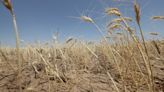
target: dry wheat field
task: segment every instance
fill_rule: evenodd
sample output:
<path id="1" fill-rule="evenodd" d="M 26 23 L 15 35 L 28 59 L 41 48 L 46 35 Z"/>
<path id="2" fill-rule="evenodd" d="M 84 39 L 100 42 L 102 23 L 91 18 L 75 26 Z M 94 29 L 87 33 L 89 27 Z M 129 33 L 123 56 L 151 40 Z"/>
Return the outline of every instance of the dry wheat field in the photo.
<path id="1" fill-rule="evenodd" d="M 14 13 L 12 4 L 11 4 L 10 0 L 2 0 L 2 3 L 10 13 L 13 20 L 14 29 L 16 40 L 15 38 L 16 44 L 15 48 L 7 47 L 0 45 L 0 92 L 164 92 L 164 39 L 155 39 L 159 35 L 157 32 L 153 32 L 149 33 L 154 37 L 154 39 L 148 40 L 145 39 L 140 19 L 141 15 L 140 7 L 137 2 L 134 2 L 133 12 L 135 13 L 135 18 L 126 17 L 117 7 L 108 7 L 104 9 L 104 13 L 108 16 L 113 16 L 112 21 L 109 21 L 106 27 L 107 29 L 107 34 L 104 34 L 104 30 L 101 29 L 94 19 L 88 16 L 83 15 L 77 18 L 81 20 L 81 21 L 92 24 L 97 30 L 96 30 L 102 38 L 100 42 L 96 43 L 87 41 L 83 41 L 75 37 L 69 38 L 62 43 L 58 42 L 56 35 L 51 43 L 46 43 L 26 44 L 22 48 L 17 26 L 15 13 Z M 163 20 L 164 16 L 154 16 L 150 19 L 153 21 Z M 135 21 L 139 29 L 135 30 L 129 25 Z M 139 34 L 135 34 L 137 30 Z M 119 30 L 117 32 L 114 30 Z"/>

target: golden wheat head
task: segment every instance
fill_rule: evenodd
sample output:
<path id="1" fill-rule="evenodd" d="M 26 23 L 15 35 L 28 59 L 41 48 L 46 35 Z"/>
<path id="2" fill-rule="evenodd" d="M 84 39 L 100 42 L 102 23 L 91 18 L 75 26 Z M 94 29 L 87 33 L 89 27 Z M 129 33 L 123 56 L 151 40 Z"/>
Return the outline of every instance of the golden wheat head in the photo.
<path id="1" fill-rule="evenodd" d="M 164 16 L 153 16 L 152 19 L 155 20 L 162 20 L 163 19 L 164 21 Z"/>
<path id="2" fill-rule="evenodd" d="M 107 26 L 108 27 L 111 25 L 116 23 L 119 24 L 122 22 L 124 21 L 122 20 L 125 20 L 129 22 L 133 21 L 132 20 L 132 18 L 128 17 L 124 17 L 122 18 L 116 18 L 111 21 Z"/>
<path id="3" fill-rule="evenodd" d="M 105 12 L 107 15 L 112 15 L 121 16 L 121 14 L 118 8 L 107 8 L 106 7 Z"/>
<path id="4" fill-rule="evenodd" d="M 93 19 L 91 17 L 85 16 L 81 16 L 80 19 L 85 22 L 94 23 Z"/>
<path id="5" fill-rule="evenodd" d="M 140 8 L 138 4 L 137 3 L 136 1 L 134 4 L 134 9 L 136 17 L 136 20 L 139 25 L 140 22 Z"/>
<path id="6" fill-rule="evenodd" d="M 2 2 L 5 7 L 6 7 L 12 14 L 13 10 L 10 0 L 3 0 Z"/>

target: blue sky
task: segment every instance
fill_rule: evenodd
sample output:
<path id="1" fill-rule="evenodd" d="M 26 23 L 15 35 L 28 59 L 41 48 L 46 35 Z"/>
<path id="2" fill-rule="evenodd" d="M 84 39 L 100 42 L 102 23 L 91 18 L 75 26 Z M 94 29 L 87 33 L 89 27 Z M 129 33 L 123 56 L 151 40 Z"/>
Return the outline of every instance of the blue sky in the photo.
<path id="1" fill-rule="evenodd" d="M 52 36 L 55 31 L 59 31 L 59 36 L 61 41 L 71 36 L 82 39 L 95 41 L 100 39 L 101 38 L 99 34 L 96 30 L 95 27 L 88 23 L 81 22 L 80 20 L 71 17 L 78 17 L 83 14 L 84 14 L 88 15 L 94 19 L 99 26 L 103 29 L 107 21 L 111 21 L 109 20 L 113 17 L 106 16 L 103 12 L 105 7 L 118 7 L 125 16 L 134 17 L 132 0 L 11 0 L 12 2 L 17 19 L 18 29 L 19 27 L 20 38 L 26 42 L 34 42 L 38 40 L 43 42 L 52 40 Z M 138 0 L 139 5 L 140 3 L 141 9 L 141 15 L 142 27 L 147 38 L 148 38 L 148 32 L 156 32 L 160 33 L 160 37 L 164 37 L 164 21 L 152 21 L 149 17 L 156 15 L 164 15 L 164 0 Z M 0 40 L 3 44 L 12 45 L 15 43 L 15 35 L 13 30 L 12 19 L 7 10 L 0 3 Z M 137 28 L 137 27 L 134 22 L 132 24 L 133 26 Z"/>

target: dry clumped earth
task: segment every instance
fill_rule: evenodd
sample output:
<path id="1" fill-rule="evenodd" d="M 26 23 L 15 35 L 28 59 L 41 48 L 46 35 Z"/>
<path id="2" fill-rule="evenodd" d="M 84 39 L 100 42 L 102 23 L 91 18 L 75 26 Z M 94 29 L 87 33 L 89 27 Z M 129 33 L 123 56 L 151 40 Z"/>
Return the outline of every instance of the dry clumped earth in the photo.
<path id="1" fill-rule="evenodd" d="M 145 81 L 147 74 L 140 55 L 135 46 L 133 47 L 132 51 L 134 54 L 132 55 L 127 52 L 126 46 L 124 47 L 114 46 L 118 51 L 123 59 L 119 58 L 116 53 L 113 55 L 117 56 L 117 60 L 121 70 L 121 76 L 118 70 L 114 60 L 111 56 L 110 52 L 108 50 L 107 45 L 100 45 L 102 44 L 95 45 L 91 44 L 87 44 L 94 52 L 98 58 L 97 58 L 87 49 L 78 43 L 70 47 L 68 43 L 62 46 L 54 46 L 50 47 L 46 46 L 39 47 L 29 46 L 21 48 L 21 61 L 23 62 L 21 72 L 21 77 L 17 78 L 17 61 L 15 49 L 11 48 L 5 48 L 1 47 L 0 50 L 0 92 L 18 92 L 19 90 L 18 80 L 21 79 L 21 86 L 22 92 L 119 92 L 114 85 L 109 74 L 111 75 L 116 85 L 120 92 L 124 92 L 124 85 L 127 92 L 149 92 L 146 81 Z M 147 43 L 149 54 L 149 59 L 151 60 L 152 70 L 153 70 L 154 84 L 156 92 L 164 92 L 164 44 L 161 42 L 157 42 L 160 49 L 160 54 L 152 47 L 151 43 Z M 142 77 L 133 60 L 133 55 L 135 58 L 140 65 L 143 73 L 145 77 Z M 121 80 L 122 77 L 124 81 Z"/>

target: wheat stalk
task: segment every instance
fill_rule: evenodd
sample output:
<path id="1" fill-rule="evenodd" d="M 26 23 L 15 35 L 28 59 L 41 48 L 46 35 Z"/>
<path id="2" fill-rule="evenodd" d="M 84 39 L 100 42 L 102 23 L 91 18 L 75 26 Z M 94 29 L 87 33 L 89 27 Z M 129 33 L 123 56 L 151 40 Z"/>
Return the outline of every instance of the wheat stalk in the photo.
<path id="1" fill-rule="evenodd" d="M 13 11 L 13 10 L 10 0 L 5 0 L 1 2 L 3 3 L 3 5 L 9 10 L 12 16 L 13 20 L 14 29 L 16 37 L 16 43 L 17 55 L 19 66 L 20 66 L 20 59 L 19 46 L 19 36 L 18 29 L 16 21 L 16 17 Z M 19 68 L 20 68 L 21 67 L 19 67 Z"/>
<path id="2" fill-rule="evenodd" d="M 11 3 L 10 0 L 3 0 L 2 2 L 3 4 L 9 11 L 12 16 L 13 24 L 16 38 L 16 49 L 17 53 L 18 67 L 18 76 L 17 76 L 19 80 L 19 84 L 18 82 L 19 86 L 19 88 L 20 92 L 23 92 L 20 90 L 22 90 L 21 85 L 20 82 L 21 84 L 20 80 L 21 81 L 20 77 L 21 77 L 20 73 L 21 75 L 21 64 L 22 66 L 20 59 L 20 55 L 19 42 L 19 36 L 17 24 L 16 19 L 16 17 L 13 11 L 13 8 Z"/>
<path id="3" fill-rule="evenodd" d="M 101 34 L 107 44 L 107 39 L 106 38 L 103 34 L 103 33 L 100 28 L 94 21 L 91 17 L 86 17 L 82 16 L 81 19 L 86 22 L 90 22 L 90 23 L 94 24 L 94 25 L 97 29 L 97 31 Z M 119 66 L 118 65 L 117 59 L 116 58 L 114 54 L 114 50 L 116 52 L 118 52 L 114 49 L 109 45 L 109 48 L 111 52 L 114 59 L 114 61 L 115 61 L 119 71 L 119 72 L 121 76 L 121 70 Z M 120 14 L 117 14 L 120 12 L 116 9 L 118 8 L 111 8 L 109 9 L 108 9 L 105 11 L 110 13 L 108 14 L 114 14 L 115 11 L 115 15 L 120 16 Z M 121 77 L 123 83 L 124 80 L 123 77 Z M 91 53 L 95 55 L 93 56 L 96 56 L 93 52 Z M 125 89 L 126 89 L 125 85 L 123 85 Z M 88 50 L 90 50 L 89 47 Z M 117 11 L 118 11 L 118 12 L 117 13 Z"/>
<path id="4" fill-rule="evenodd" d="M 134 5 L 134 9 L 136 17 L 136 21 L 139 27 L 141 36 L 142 38 L 143 43 L 144 47 L 148 60 L 148 66 L 150 71 L 149 76 L 150 77 L 152 78 L 149 78 L 150 84 L 151 88 L 150 86 L 150 91 L 154 92 L 154 82 L 153 77 L 152 73 L 153 75 L 150 62 L 149 57 L 148 51 L 146 46 L 146 42 L 145 41 L 143 32 L 141 28 L 140 19 L 140 8 L 136 1 L 135 1 Z"/>
<path id="5" fill-rule="evenodd" d="M 107 72 L 107 74 L 111 80 L 113 84 L 116 91 L 119 92 L 120 92 L 119 88 L 118 88 L 116 83 L 113 78 L 109 72 Z"/>
<path id="6" fill-rule="evenodd" d="M 129 32 L 133 40 L 137 45 L 138 48 L 140 52 L 142 57 L 147 69 L 147 71 L 149 75 L 148 74 L 149 78 L 149 80 L 150 86 L 148 83 L 149 87 L 149 90 L 153 92 L 152 86 L 153 88 L 153 84 L 152 80 L 153 82 L 152 76 L 152 72 L 150 64 L 150 63 L 151 62 L 147 63 L 147 59 L 144 52 L 142 50 L 142 46 L 140 42 L 139 43 L 138 39 L 132 31 L 130 27 L 126 21 L 126 19 L 125 21 L 123 16 L 122 18 L 122 16 L 118 9 L 116 8 L 110 8 L 104 12 L 108 14 L 106 15 L 111 15 L 112 14 L 117 16 L 122 19 L 127 31 Z M 137 14 L 136 17 L 137 24 L 140 23 L 140 18 L 139 14 L 140 16 L 139 7 L 137 6 L 138 5 L 134 6 L 136 14 Z"/>

